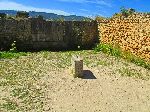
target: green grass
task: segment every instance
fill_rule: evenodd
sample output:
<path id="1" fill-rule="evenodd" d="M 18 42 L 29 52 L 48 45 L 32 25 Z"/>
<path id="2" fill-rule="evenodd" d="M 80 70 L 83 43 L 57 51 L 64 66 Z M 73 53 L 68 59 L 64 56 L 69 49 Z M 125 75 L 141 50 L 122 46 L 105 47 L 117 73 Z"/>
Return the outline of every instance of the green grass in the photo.
<path id="1" fill-rule="evenodd" d="M 118 47 L 113 47 L 112 45 L 106 44 L 100 43 L 102 44 L 97 45 L 94 49 L 95 52 L 103 51 L 101 52 L 108 54 L 112 56 L 123 58 L 129 61 L 130 62 L 131 62 L 139 66 L 141 66 L 145 68 L 150 70 L 150 62 L 146 62 L 146 61 L 134 55 L 129 52 L 124 52 Z"/>
<path id="2" fill-rule="evenodd" d="M 122 54 L 121 50 L 118 48 L 116 47 L 115 49 L 113 46 L 106 44 L 98 44 L 100 45 L 96 45 L 98 46 L 94 48 L 95 53 L 96 52 L 103 51 L 101 52 L 109 54 L 113 56 L 120 57 Z"/>
<path id="3" fill-rule="evenodd" d="M 0 104 L 1 108 L 4 108 L 8 111 L 16 110 L 17 112 L 16 108 L 17 110 L 17 106 L 16 102 L 10 100 L 10 99 L 4 98 L 6 99 L 2 99 L 6 102 L 4 103 L 1 105 Z"/>
<path id="4" fill-rule="evenodd" d="M 6 51 L 2 51 L 4 52 L 0 52 L 0 59 L 6 59 L 19 58 L 21 56 L 27 56 L 27 53 L 23 52 L 14 52 Z"/>
<path id="5" fill-rule="evenodd" d="M 140 73 L 139 74 L 139 70 L 138 72 L 137 70 L 124 67 L 120 69 L 118 69 L 118 70 L 122 77 L 123 76 L 133 77 L 145 80 L 149 80 L 150 76 L 149 78 L 149 74 L 148 74 L 144 76 Z"/>
<path id="6" fill-rule="evenodd" d="M 99 61 L 98 60 L 97 65 L 101 65 L 106 66 L 111 65 L 111 64 L 105 61 Z"/>
<path id="7" fill-rule="evenodd" d="M 133 55 L 132 54 L 128 52 L 124 52 L 122 55 L 122 57 L 130 62 L 137 64 L 135 65 L 141 66 L 145 68 L 150 70 L 150 62 L 146 62 L 145 60 Z"/>
<path id="8" fill-rule="evenodd" d="M 0 89 L 3 88 L 7 88 L 5 92 L 9 94 L 4 95 L 1 97 L 0 98 L 0 111 L 13 112 L 23 112 L 33 110 L 41 110 L 43 101 L 39 100 L 43 98 L 43 91 L 36 87 L 35 83 L 37 83 L 37 81 L 42 75 L 47 74 L 48 68 L 44 68 L 50 63 L 42 63 L 44 60 L 44 58 L 40 58 L 40 56 L 37 56 L 36 58 L 37 53 L 33 53 L 28 57 L 20 58 L 16 58 L 16 54 L 15 56 L 11 54 L 11 58 L 15 58 L 13 60 L 11 59 L 7 59 L 8 57 L 6 52 L 4 53 L 3 53 L 6 59 L 0 60 Z M 22 56 L 22 53 L 17 53 L 17 57 Z M 24 52 L 23 55 L 24 57 Z"/>

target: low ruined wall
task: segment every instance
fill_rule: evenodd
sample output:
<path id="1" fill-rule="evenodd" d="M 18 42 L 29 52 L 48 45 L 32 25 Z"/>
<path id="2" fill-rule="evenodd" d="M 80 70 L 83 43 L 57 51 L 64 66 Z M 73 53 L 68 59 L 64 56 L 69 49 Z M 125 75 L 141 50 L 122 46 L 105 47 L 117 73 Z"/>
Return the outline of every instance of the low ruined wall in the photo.
<path id="1" fill-rule="evenodd" d="M 0 50 L 9 50 L 11 45 L 13 41 L 16 41 L 16 45 L 18 50 L 49 50 L 76 49 L 77 49 L 79 45 L 81 48 L 86 49 L 91 48 L 97 41 L 98 43 L 98 35 L 97 22 L 93 21 L 66 21 L 63 22 L 59 21 L 48 21 L 36 18 L 32 18 L 28 19 L 22 19 L 18 20 L 12 19 L 0 19 Z"/>
<path id="2" fill-rule="evenodd" d="M 31 37 L 31 22 L 27 20 L 17 20 L 19 21 L 12 19 L 7 19 L 9 20 L 1 19 L 0 20 L 0 50 L 8 50 L 13 42 L 13 41 L 17 41 L 17 42 L 19 46 Z M 20 42 L 22 43 L 19 43 Z"/>
<path id="3" fill-rule="evenodd" d="M 99 23 L 98 27 L 99 31 L 100 42 L 114 45 L 118 45 L 125 51 L 129 51 L 135 55 L 139 56 L 140 57 L 149 61 L 150 61 L 150 15 L 139 14 L 135 14 L 131 16 L 130 16 L 127 18 L 114 18 L 107 20 L 100 20 Z"/>

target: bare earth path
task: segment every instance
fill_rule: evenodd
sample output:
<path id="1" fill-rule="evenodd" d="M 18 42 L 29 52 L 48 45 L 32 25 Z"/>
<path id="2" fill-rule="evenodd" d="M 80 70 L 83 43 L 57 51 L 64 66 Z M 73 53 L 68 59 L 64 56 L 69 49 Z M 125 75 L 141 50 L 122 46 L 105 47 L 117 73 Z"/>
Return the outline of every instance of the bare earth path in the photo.
<path id="1" fill-rule="evenodd" d="M 1 81 L 0 86 L 0 92 L 1 90 L 0 99 L 0 112 L 16 111 L 43 112 L 150 112 L 150 70 L 137 66 L 131 63 L 126 62 L 121 59 L 117 59 L 114 57 L 108 56 L 102 53 L 96 54 L 92 54 L 91 51 L 87 52 L 84 51 L 80 53 L 84 58 L 84 71 L 85 77 L 82 79 L 78 78 L 74 79 L 70 73 L 69 69 L 70 65 L 70 58 L 72 54 L 77 52 L 65 53 L 57 53 L 53 52 L 49 53 L 48 52 L 38 53 L 17 59 L 11 60 L 0 60 L 1 67 L 0 72 Z M 6 77 L 6 71 L 11 77 Z M 6 64 L 9 69 L 4 67 Z M 15 79 L 12 78 L 13 74 L 15 77 Z M 11 80 L 11 82 L 8 81 Z"/>

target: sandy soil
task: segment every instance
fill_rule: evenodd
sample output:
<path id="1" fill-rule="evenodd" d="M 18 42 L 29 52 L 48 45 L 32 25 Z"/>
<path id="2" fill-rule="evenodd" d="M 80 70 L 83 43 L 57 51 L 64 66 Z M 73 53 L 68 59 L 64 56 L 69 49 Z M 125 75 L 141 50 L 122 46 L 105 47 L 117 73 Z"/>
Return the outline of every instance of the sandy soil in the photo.
<path id="1" fill-rule="evenodd" d="M 70 60 L 69 56 L 72 56 L 68 53 L 61 53 L 45 52 L 43 53 L 35 53 L 30 56 L 17 59 L 5 60 L 0 61 L 0 97 L 0 112 L 150 112 L 150 70 L 143 68 L 131 63 L 125 62 L 124 60 L 115 58 L 110 56 L 106 56 L 104 53 L 94 54 L 90 53 L 86 54 L 83 51 L 84 57 L 84 78 L 73 78 L 68 68 L 70 65 Z M 64 65 L 68 65 L 65 69 Z M 56 66 L 52 66 L 53 63 Z M 19 109 L 19 111 L 15 110 Z"/>
<path id="2" fill-rule="evenodd" d="M 45 97 L 46 99 L 44 103 L 45 104 L 44 109 L 43 111 L 60 112 L 150 112 L 150 80 L 147 81 L 139 79 L 128 77 L 117 76 L 116 74 L 112 75 L 106 75 L 106 73 L 97 69 L 92 69 L 85 67 L 84 68 L 84 78 L 82 79 L 78 78 L 74 79 L 71 75 L 67 75 L 69 74 L 67 69 L 56 72 L 50 72 L 48 76 L 43 79 L 42 78 L 40 84 L 47 85 L 46 92 Z"/>

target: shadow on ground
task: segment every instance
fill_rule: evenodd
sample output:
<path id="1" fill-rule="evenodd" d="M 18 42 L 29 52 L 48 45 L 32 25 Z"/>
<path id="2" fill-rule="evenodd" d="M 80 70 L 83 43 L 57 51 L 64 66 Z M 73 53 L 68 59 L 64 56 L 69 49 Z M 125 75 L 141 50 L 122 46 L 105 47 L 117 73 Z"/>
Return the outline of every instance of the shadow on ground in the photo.
<path id="1" fill-rule="evenodd" d="M 82 79 L 97 79 L 90 70 L 83 70 L 83 75 Z"/>

